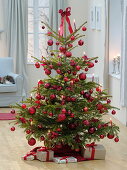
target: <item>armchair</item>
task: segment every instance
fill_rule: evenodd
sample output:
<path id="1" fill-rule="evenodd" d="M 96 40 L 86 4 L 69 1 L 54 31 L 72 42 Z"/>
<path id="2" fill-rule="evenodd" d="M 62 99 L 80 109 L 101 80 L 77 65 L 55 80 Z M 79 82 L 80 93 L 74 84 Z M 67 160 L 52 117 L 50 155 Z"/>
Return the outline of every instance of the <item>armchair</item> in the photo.
<path id="1" fill-rule="evenodd" d="M 17 102 L 20 102 L 22 100 L 23 88 L 23 77 L 21 75 L 13 73 L 13 59 L 10 57 L 3 57 L 5 58 L 0 58 L 0 77 L 3 77 L 8 75 L 13 77 L 15 81 L 15 84 L 0 84 L 0 107 L 8 106 Z"/>

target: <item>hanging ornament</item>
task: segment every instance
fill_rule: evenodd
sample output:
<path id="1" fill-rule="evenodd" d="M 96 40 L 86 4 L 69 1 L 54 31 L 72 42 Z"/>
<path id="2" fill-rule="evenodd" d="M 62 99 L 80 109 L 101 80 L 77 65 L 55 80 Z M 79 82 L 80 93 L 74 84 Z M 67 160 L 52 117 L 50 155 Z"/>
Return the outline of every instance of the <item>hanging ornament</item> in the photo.
<path id="1" fill-rule="evenodd" d="M 45 73 L 46 75 L 50 75 L 51 74 L 51 70 L 47 69 L 45 69 Z"/>
<path id="2" fill-rule="evenodd" d="M 88 133 L 92 134 L 97 130 L 93 127 L 90 127 L 88 130 Z"/>
<path id="3" fill-rule="evenodd" d="M 70 81 L 69 80 L 68 77 L 64 77 L 63 81 L 64 80 L 66 82 Z"/>
<path id="4" fill-rule="evenodd" d="M 65 55 L 67 56 L 65 57 L 71 57 L 72 55 L 73 54 L 69 51 L 66 51 Z"/>
<path id="5" fill-rule="evenodd" d="M 95 63 L 98 63 L 98 60 L 95 60 Z"/>
<path id="6" fill-rule="evenodd" d="M 114 110 L 112 110 L 112 114 L 115 115 L 116 113 L 116 111 Z"/>
<path id="7" fill-rule="evenodd" d="M 73 44 L 68 44 L 68 47 L 71 48 L 73 47 Z"/>
<path id="8" fill-rule="evenodd" d="M 49 88 L 51 87 L 51 84 L 49 83 L 47 83 L 43 86 L 48 89 Z"/>
<path id="9" fill-rule="evenodd" d="M 88 29 L 85 27 L 86 26 L 82 27 L 82 31 L 86 31 Z"/>
<path id="10" fill-rule="evenodd" d="M 44 135 L 43 137 L 42 135 L 40 138 L 41 141 L 44 141 L 45 139 Z"/>
<path id="11" fill-rule="evenodd" d="M 58 116 L 57 122 L 60 122 L 65 120 L 66 119 L 66 115 L 62 113 L 61 112 Z"/>
<path id="12" fill-rule="evenodd" d="M 79 40 L 78 43 L 79 46 L 81 46 L 85 43 L 84 42 L 83 40 Z"/>
<path id="13" fill-rule="evenodd" d="M 84 70 L 87 72 L 89 70 L 87 66 Z"/>
<path id="14" fill-rule="evenodd" d="M 75 40 L 75 36 L 73 34 L 71 37 L 71 41 L 74 41 Z"/>
<path id="15" fill-rule="evenodd" d="M 87 126 L 91 125 L 90 124 L 89 120 L 83 120 L 83 124 Z"/>
<path id="16" fill-rule="evenodd" d="M 114 137 L 114 135 L 109 133 L 108 133 L 107 137 L 110 139 L 113 139 Z"/>
<path id="17" fill-rule="evenodd" d="M 86 107 L 82 109 L 84 110 L 82 111 L 87 112 L 88 111 L 88 107 Z"/>
<path id="18" fill-rule="evenodd" d="M 109 98 L 107 101 L 107 104 L 111 103 L 111 100 Z"/>
<path id="19" fill-rule="evenodd" d="M 50 97 L 51 100 L 55 100 L 56 99 L 56 95 L 55 94 L 51 94 Z"/>
<path id="20" fill-rule="evenodd" d="M 24 109 L 26 109 L 26 104 L 22 104 L 21 107 Z"/>
<path id="21" fill-rule="evenodd" d="M 100 137 L 102 140 L 105 136 L 104 135 L 100 135 Z"/>
<path id="22" fill-rule="evenodd" d="M 114 139 L 115 142 L 119 142 L 119 138 L 117 137 L 115 138 Z"/>
<path id="23" fill-rule="evenodd" d="M 60 43 L 61 42 L 56 42 L 57 47 Z"/>
<path id="24" fill-rule="evenodd" d="M 30 138 L 28 141 L 28 143 L 31 147 L 32 146 L 36 144 L 36 140 L 34 138 Z"/>
<path id="25" fill-rule="evenodd" d="M 15 114 L 15 110 L 13 108 L 10 112 L 11 114 Z"/>
<path id="26" fill-rule="evenodd" d="M 40 63 L 36 62 L 35 65 L 36 68 L 40 68 Z"/>
<path id="27" fill-rule="evenodd" d="M 30 134 L 31 132 L 30 128 L 29 130 L 28 128 L 26 131 L 27 134 Z"/>
<path id="28" fill-rule="evenodd" d="M 15 131 L 15 127 L 13 125 L 10 129 L 11 131 Z"/>
<path id="29" fill-rule="evenodd" d="M 29 113 L 31 114 L 35 114 L 36 112 L 36 111 L 35 107 L 30 107 L 28 110 Z"/>
<path id="30" fill-rule="evenodd" d="M 82 68 L 81 67 L 77 65 L 76 67 L 76 71 L 77 69 L 78 71 Z"/>
<path id="31" fill-rule="evenodd" d="M 86 78 L 86 74 L 84 73 L 80 73 L 79 76 L 80 81 L 81 80 L 85 80 Z"/>
<path id="32" fill-rule="evenodd" d="M 53 117 L 53 113 L 51 111 L 48 115 L 51 117 Z"/>
<path id="33" fill-rule="evenodd" d="M 54 45 L 53 44 L 53 40 L 49 39 L 51 40 L 48 40 L 47 44 L 50 46 Z"/>

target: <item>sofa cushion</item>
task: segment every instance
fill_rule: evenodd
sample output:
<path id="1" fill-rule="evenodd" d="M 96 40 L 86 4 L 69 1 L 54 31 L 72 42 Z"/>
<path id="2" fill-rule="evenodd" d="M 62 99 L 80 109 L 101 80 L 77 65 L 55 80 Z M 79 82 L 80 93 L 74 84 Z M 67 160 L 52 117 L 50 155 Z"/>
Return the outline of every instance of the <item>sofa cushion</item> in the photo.
<path id="1" fill-rule="evenodd" d="M 12 92 L 16 92 L 17 91 L 17 87 L 16 84 L 0 84 L 0 93 Z"/>

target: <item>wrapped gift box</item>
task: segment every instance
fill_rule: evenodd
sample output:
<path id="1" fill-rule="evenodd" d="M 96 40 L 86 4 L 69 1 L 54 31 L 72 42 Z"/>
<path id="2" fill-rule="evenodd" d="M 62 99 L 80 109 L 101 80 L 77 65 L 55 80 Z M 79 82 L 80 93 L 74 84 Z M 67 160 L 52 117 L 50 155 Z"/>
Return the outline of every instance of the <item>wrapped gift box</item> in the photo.
<path id="1" fill-rule="evenodd" d="M 62 164 L 70 162 L 72 163 L 77 162 L 77 159 L 74 157 L 70 157 L 64 156 L 66 157 L 55 157 L 54 156 L 53 161 L 57 163 L 62 163 L 60 164 L 64 163 Z"/>
<path id="2" fill-rule="evenodd" d="M 26 154 L 26 155 L 21 157 L 23 161 L 24 160 L 31 161 L 35 159 L 35 155 L 30 154 Z"/>
<path id="3" fill-rule="evenodd" d="M 85 149 L 84 147 L 81 152 L 82 156 L 85 158 L 92 160 L 94 159 L 103 160 L 105 159 L 106 151 L 104 147 L 104 146 L 99 144 L 95 145 L 95 143 L 90 143 L 92 144 L 87 144 Z"/>
<path id="4" fill-rule="evenodd" d="M 45 162 L 46 161 L 52 161 L 54 157 L 54 151 L 50 150 L 48 150 L 44 147 L 43 147 L 39 149 L 38 148 L 36 156 L 38 160 Z"/>

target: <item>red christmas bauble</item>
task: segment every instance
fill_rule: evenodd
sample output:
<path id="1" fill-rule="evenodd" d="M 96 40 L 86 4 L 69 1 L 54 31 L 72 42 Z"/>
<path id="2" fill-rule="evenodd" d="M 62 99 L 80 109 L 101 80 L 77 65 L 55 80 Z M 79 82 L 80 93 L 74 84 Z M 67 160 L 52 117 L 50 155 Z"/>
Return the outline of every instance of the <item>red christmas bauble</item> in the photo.
<path id="1" fill-rule="evenodd" d="M 61 112 L 58 116 L 57 122 L 60 122 L 65 120 L 66 119 L 66 115 L 62 113 Z"/>
<path id="2" fill-rule="evenodd" d="M 21 108 L 22 107 L 24 110 L 26 108 L 26 104 L 22 104 Z"/>
<path id="3" fill-rule="evenodd" d="M 49 88 L 51 87 L 51 84 L 49 83 L 47 83 L 43 86 L 48 89 Z"/>
<path id="4" fill-rule="evenodd" d="M 85 91 L 84 93 L 84 90 L 79 93 L 82 95 L 84 95 Z"/>
<path id="5" fill-rule="evenodd" d="M 97 110 L 99 110 L 103 109 L 103 105 L 101 103 L 96 105 L 97 106 Z"/>
<path id="6" fill-rule="evenodd" d="M 75 71 L 74 70 L 73 75 L 76 75 L 78 73 Z"/>
<path id="7" fill-rule="evenodd" d="M 109 132 L 107 136 L 109 139 L 113 139 L 114 137 L 114 135 L 113 134 L 109 134 Z"/>
<path id="8" fill-rule="evenodd" d="M 97 127 L 98 129 L 102 128 L 102 125 L 100 123 Z"/>
<path id="9" fill-rule="evenodd" d="M 58 42 L 56 42 L 57 47 L 60 43 Z"/>
<path id="10" fill-rule="evenodd" d="M 93 89 L 91 89 L 89 91 L 91 95 L 93 93 Z"/>
<path id="11" fill-rule="evenodd" d="M 53 69 L 53 65 L 52 64 L 48 66 L 50 67 L 48 68 Z"/>
<path id="12" fill-rule="evenodd" d="M 75 97 L 71 97 L 71 101 L 74 102 L 76 101 L 76 98 Z"/>
<path id="13" fill-rule="evenodd" d="M 64 77 L 64 81 L 67 82 L 69 81 L 68 77 Z"/>
<path id="14" fill-rule="evenodd" d="M 95 60 L 95 63 L 98 63 L 98 60 Z"/>
<path id="15" fill-rule="evenodd" d="M 89 92 L 85 92 L 83 96 L 84 98 L 89 99 L 90 99 L 91 94 Z"/>
<path id="16" fill-rule="evenodd" d="M 68 47 L 72 48 L 73 46 L 73 44 L 68 44 Z"/>
<path id="17" fill-rule="evenodd" d="M 42 95 L 41 98 L 43 101 L 45 98 L 45 96 Z"/>
<path id="18" fill-rule="evenodd" d="M 86 107 L 82 109 L 84 110 L 82 111 L 87 112 L 88 110 L 88 108 Z"/>
<path id="19" fill-rule="evenodd" d="M 41 95 L 40 94 L 36 94 L 36 97 L 35 98 L 39 100 L 41 99 Z"/>
<path id="20" fill-rule="evenodd" d="M 86 67 L 84 70 L 87 72 L 89 69 Z"/>
<path id="21" fill-rule="evenodd" d="M 87 126 L 91 125 L 90 124 L 89 120 L 83 120 L 83 124 Z"/>
<path id="22" fill-rule="evenodd" d="M 76 66 L 76 70 L 80 71 L 79 70 L 82 68 L 80 66 Z"/>
<path id="23" fill-rule="evenodd" d="M 54 45 L 53 44 L 53 40 L 48 40 L 47 44 L 50 46 Z"/>
<path id="24" fill-rule="evenodd" d="M 80 73 L 79 76 L 80 81 L 81 80 L 85 80 L 86 78 L 86 74 L 84 73 Z"/>
<path id="25" fill-rule="evenodd" d="M 39 124 L 38 127 L 40 129 L 44 128 L 43 127 L 42 124 Z"/>
<path id="26" fill-rule="evenodd" d="M 100 135 L 100 137 L 102 140 L 105 136 L 104 135 Z"/>
<path id="27" fill-rule="evenodd" d="M 45 26 L 42 26 L 42 29 L 45 29 Z"/>
<path id="28" fill-rule="evenodd" d="M 89 133 L 92 134 L 97 130 L 93 127 L 90 127 L 88 130 Z"/>
<path id="29" fill-rule="evenodd" d="M 94 63 L 90 62 L 87 62 L 88 66 L 88 68 L 90 68 L 94 67 Z"/>
<path id="30" fill-rule="evenodd" d="M 96 87 L 96 91 L 98 92 L 102 92 L 101 91 L 100 87 Z"/>
<path id="31" fill-rule="evenodd" d="M 72 118 L 74 118 L 75 114 L 74 116 L 74 113 L 71 113 L 70 116 Z"/>
<path id="32" fill-rule="evenodd" d="M 68 51 L 65 53 L 66 57 L 71 57 L 72 55 L 73 54 L 69 51 Z"/>
<path id="33" fill-rule="evenodd" d="M 44 141 L 45 139 L 44 135 L 43 137 L 42 135 L 40 138 L 41 141 Z"/>
<path id="34" fill-rule="evenodd" d="M 26 131 L 27 134 L 30 134 L 31 132 L 30 128 L 29 130 L 28 128 Z"/>
<path id="35" fill-rule="evenodd" d="M 11 131 L 15 131 L 15 127 L 13 125 L 10 129 Z"/>
<path id="36" fill-rule="evenodd" d="M 45 73 L 46 75 L 50 75 L 51 74 L 51 70 L 47 69 L 46 68 Z"/>
<path id="37" fill-rule="evenodd" d="M 115 115 L 116 113 L 116 111 L 114 110 L 112 110 L 112 114 Z"/>
<path id="38" fill-rule="evenodd" d="M 60 132 L 61 130 L 61 128 L 57 128 L 56 131 Z"/>
<path id="39" fill-rule="evenodd" d="M 86 31 L 88 29 L 86 27 L 82 27 L 82 31 Z"/>
<path id="40" fill-rule="evenodd" d="M 15 114 L 15 110 L 13 108 L 10 112 L 11 114 Z"/>
<path id="41" fill-rule="evenodd" d="M 67 112 L 65 108 L 64 107 L 61 111 L 62 114 L 66 114 Z"/>
<path id="42" fill-rule="evenodd" d="M 52 100 L 56 99 L 56 95 L 55 94 L 51 94 L 50 97 L 51 101 Z"/>
<path id="43" fill-rule="evenodd" d="M 74 129 L 78 126 L 76 124 L 72 123 L 67 126 L 71 129 Z"/>
<path id="44" fill-rule="evenodd" d="M 53 113 L 51 112 L 50 111 L 49 116 L 53 117 Z"/>
<path id="45" fill-rule="evenodd" d="M 71 36 L 71 41 L 75 40 L 75 36 Z"/>
<path id="46" fill-rule="evenodd" d="M 58 66 L 62 66 L 62 63 L 60 62 L 57 63 Z"/>
<path id="47" fill-rule="evenodd" d="M 64 53 L 66 50 L 64 47 L 60 46 L 59 50 Z"/>
<path id="48" fill-rule="evenodd" d="M 39 80 L 38 83 L 40 85 L 45 83 L 41 80 Z"/>
<path id="49" fill-rule="evenodd" d="M 40 68 L 40 63 L 36 62 L 35 65 L 36 68 Z"/>
<path id="50" fill-rule="evenodd" d="M 109 98 L 107 101 L 107 104 L 111 103 L 111 100 Z"/>
<path id="51" fill-rule="evenodd" d="M 36 144 L 36 140 L 34 138 L 30 138 L 28 141 L 28 143 L 31 147 L 32 146 Z"/>
<path id="52" fill-rule="evenodd" d="M 59 74 L 61 74 L 62 73 L 60 69 L 58 69 L 55 71 Z"/>
<path id="53" fill-rule="evenodd" d="M 29 113 L 31 114 L 35 114 L 36 112 L 36 108 L 34 107 L 30 107 L 28 110 Z"/>
<path id="54" fill-rule="evenodd" d="M 26 123 L 27 122 L 25 118 L 24 117 L 20 117 L 19 119 L 22 123 Z"/>
<path id="55" fill-rule="evenodd" d="M 119 142 L 119 138 L 117 137 L 115 138 L 114 139 L 115 142 Z"/>
<path id="56" fill-rule="evenodd" d="M 78 45 L 82 46 L 84 43 L 84 41 L 83 40 L 79 40 L 78 43 Z"/>

